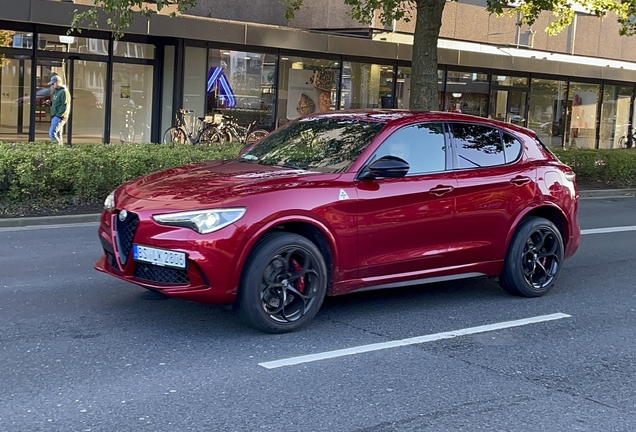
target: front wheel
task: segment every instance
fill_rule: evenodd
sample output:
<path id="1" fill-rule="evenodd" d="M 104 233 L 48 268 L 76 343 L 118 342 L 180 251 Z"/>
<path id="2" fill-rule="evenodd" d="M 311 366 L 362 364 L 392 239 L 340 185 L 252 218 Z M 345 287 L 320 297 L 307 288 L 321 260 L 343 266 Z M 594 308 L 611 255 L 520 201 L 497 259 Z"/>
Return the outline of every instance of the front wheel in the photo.
<path id="1" fill-rule="evenodd" d="M 252 144 L 269 135 L 269 132 L 265 130 L 260 129 L 252 132 L 247 136 L 245 145 L 249 145 Z"/>
<path id="2" fill-rule="evenodd" d="M 283 333 L 297 330 L 309 323 L 320 309 L 326 292 L 328 277 L 325 261 L 319 249 L 305 237 L 290 233 L 276 233 L 268 235 L 258 243 L 246 265 L 239 290 L 239 311 L 245 321 L 252 326 L 267 333 Z"/>
<path id="3" fill-rule="evenodd" d="M 166 130 L 164 134 L 162 143 L 167 144 L 171 143 L 180 144 L 186 144 L 188 140 L 186 133 L 182 128 L 173 126 Z"/>
<path id="4" fill-rule="evenodd" d="M 511 243 L 505 261 L 504 268 L 499 280 L 500 285 L 510 294 L 528 297 L 538 297 L 548 292 L 555 283 L 560 273 L 563 261 L 564 249 L 561 233 L 551 221 L 540 217 L 528 217 L 519 225 Z"/>

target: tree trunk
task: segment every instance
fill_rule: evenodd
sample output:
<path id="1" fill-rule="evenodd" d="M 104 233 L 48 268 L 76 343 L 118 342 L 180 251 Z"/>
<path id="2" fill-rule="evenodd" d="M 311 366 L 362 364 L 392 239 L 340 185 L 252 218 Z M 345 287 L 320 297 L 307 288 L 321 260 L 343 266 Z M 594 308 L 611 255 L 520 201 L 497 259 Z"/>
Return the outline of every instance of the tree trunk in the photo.
<path id="1" fill-rule="evenodd" d="M 410 96 L 410 110 L 439 110 L 437 69 L 438 65 L 437 44 L 442 21 L 442 15 L 446 0 L 417 0 L 417 10 L 412 59 L 411 87 Z"/>

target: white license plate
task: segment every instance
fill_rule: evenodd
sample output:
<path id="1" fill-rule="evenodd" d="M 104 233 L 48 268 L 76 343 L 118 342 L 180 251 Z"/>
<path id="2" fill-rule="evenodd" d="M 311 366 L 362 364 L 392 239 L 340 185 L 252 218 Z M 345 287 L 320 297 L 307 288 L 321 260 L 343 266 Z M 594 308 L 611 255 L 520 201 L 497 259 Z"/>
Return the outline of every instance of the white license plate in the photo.
<path id="1" fill-rule="evenodd" d="M 137 261 L 149 263 L 157 265 L 182 269 L 186 268 L 186 253 L 172 251 L 133 244 L 133 259 Z"/>

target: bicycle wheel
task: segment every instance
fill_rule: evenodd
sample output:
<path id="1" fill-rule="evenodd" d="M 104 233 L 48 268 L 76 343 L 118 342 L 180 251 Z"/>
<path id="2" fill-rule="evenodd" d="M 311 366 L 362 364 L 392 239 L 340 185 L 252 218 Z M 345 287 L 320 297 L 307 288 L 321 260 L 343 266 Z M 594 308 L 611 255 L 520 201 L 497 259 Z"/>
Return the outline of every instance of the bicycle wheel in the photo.
<path id="1" fill-rule="evenodd" d="M 186 144 L 188 141 L 187 136 L 185 132 L 182 128 L 173 126 L 168 129 L 164 134 L 162 143 L 167 144 L 171 143 L 182 144 Z"/>
<path id="2" fill-rule="evenodd" d="M 621 138 L 620 136 L 619 143 L 618 141 L 619 148 L 627 148 L 627 137 L 623 136 Z"/>
<path id="3" fill-rule="evenodd" d="M 204 145 L 221 145 L 223 142 L 221 135 L 217 129 L 212 126 L 207 126 L 201 133 L 199 137 L 198 143 Z"/>
<path id="4" fill-rule="evenodd" d="M 269 132 L 265 130 L 260 129 L 252 132 L 248 135 L 246 139 L 246 143 L 247 145 L 252 144 L 269 135 Z"/>

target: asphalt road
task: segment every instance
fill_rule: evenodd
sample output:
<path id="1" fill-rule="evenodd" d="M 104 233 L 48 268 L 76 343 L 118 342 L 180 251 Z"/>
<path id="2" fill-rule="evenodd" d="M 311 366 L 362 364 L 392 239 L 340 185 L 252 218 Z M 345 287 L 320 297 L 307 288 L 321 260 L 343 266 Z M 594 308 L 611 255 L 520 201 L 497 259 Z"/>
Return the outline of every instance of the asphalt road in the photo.
<path id="1" fill-rule="evenodd" d="M 584 235 L 579 252 L 566 265 L 557 286 L 546 297 L 531 299 L 510 297 L 491 280 L 452 282 L 405 289 L 378 291 L 329 299 L 309 329 L 293 334 L 265 335 L 243 326 L 235 313 L 219 308 L 158 297 L 142 289 L 95 272 L 91 267 L 100 254 L 95 227 L 85 227 L 0 231 L 0 431 L 532 431 L 636 431 L 636 247 L 636 231 Z M 270 369 L 260 363 L 353 347 L 439 333 L 557 313 L 560 319 Z M 580 219 L 583 229 L 636 225 L 636 198 L 582 200 Z"/>

